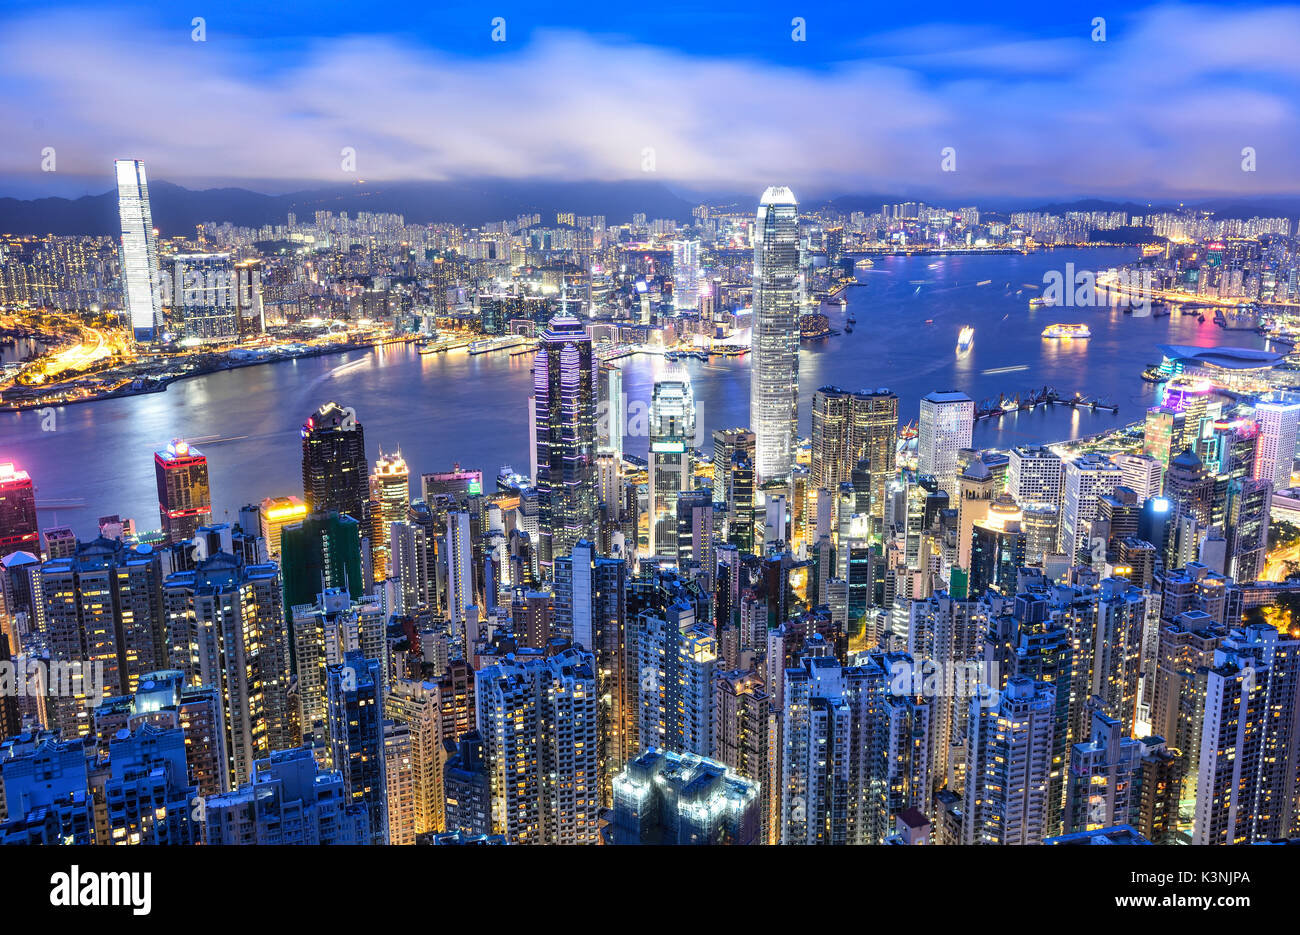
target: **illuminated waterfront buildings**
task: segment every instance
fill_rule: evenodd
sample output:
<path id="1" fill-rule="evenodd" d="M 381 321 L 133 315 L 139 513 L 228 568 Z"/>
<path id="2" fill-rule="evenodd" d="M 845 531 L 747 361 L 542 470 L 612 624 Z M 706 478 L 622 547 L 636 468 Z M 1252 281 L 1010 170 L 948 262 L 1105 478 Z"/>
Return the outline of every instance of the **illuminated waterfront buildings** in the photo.
<path id="1" fill-rule="evenodd" d="M 191 447 L 183 439 L 175 439 L 164 449 L 155 453 L 155 470 L 162 529 L 170 544 L 190 540 L 198 528 L 209 524 L 211 517 L 211 500 L 207 458 L 197 449 Z"/>
<path id="2" fill-rule="evenodd" d="M 798 433 L 799 321 L 803 287 L 800 272 L 800 250 L 797 201 L 789 188 L 775 185 L 764 192 L 759 204 L 754 239 L 753 315 L 750 369 L 750 421 L 756 437 L 754 468 L 761 482 L 787 476 L 794 465 L 794 445 Z"/>
<path id="3" fill-rule="evenodd" d="M 169 310 L 172 330 L 179 341 L 186 344 L 230 343 L 241 334 L 237 302 L 235 269 L 229 254 L 214 253 L 210 254 L 174 254 L 168 257 L 172 287 Z"/>

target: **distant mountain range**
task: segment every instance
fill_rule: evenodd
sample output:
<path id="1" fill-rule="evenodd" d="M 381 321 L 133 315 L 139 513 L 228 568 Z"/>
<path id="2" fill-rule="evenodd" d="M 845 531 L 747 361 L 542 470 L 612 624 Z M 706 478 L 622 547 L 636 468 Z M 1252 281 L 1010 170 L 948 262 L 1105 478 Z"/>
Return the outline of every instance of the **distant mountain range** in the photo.
<path id="1" fill-rule="evenodd" d="M 317 209 L 354 214 L 365 211 L 400 213 L 411 223 L 450 223 L 473 225 L 535 212 L 552 224 L 558 212 L 604 216 L 612 223 L 623 223 L 637 213 L 689 222 L 691 208 L 705 200 L 717 204 L 716 197 L 684 196 L 665 183 L 636 180 L 609 182 L 561 182 L 487 179 L 447 182 L 362 183 L 270 195 L 239 188 L 193 190 L 160 180 L 149 185 L 154 223 L 165 236 L 190 234 L 198 223 L 214 221 L 246 226 L 284 223 L 289 212 L 308 220 Z M 116 236 L 119 230 L 115 190 L 74 199 L 55 197 L 26 200 L 0 197 L 0 233 Z M 1187 206 L 1211 210 L 1220 217 L 1300 216 L 1300 196 L 1206 199 Z M 1039 210 L 1058 214 L 1067 211 L 1125 211 L 1134 215 L 1177 206 L 1167 202 L 1157 205 L 1087 199 L 1034 207 L 1026 202 L 1015 210 Z M 807 202 L 806 207 L 830 207 L 844 213 L 878 211 L 881 204 L 923 199 L 893 195 L 846 195 L 827 200 Z M 1005 213 L 1009 207 L 976 199 L 944 200 L 946 207 L 975 204 L 988 213 Z"/>

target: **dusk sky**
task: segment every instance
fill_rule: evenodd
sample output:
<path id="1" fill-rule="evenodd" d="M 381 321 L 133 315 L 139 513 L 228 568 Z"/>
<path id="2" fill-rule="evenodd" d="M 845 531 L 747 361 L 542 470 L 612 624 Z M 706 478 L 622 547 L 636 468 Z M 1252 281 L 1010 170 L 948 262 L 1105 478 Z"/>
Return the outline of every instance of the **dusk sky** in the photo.
<path id="1" fill-rule="evenodd" d="M 651 178 L 703 191 L 755 190 L 778 181 L 821 195 L 875 191 L 930 197 L 1057 197 L 1193 198 L 1206 195 L 1294 193 L 1300 185 L 1300 6 L 1285 4 L 952 3 L 899 4 L 721 2 L 694 12 L 648 4 L 574 3 L 551 9 L 504 1 L 493 15 L 505 18 L 505 42 L 492 42 L 492 17 L 467 4 L 329 4 L 298 2 L 234 2 L 157 10 L 129 2 L 112 11 L 58 1 L 9 4 L 0 15 L 1 196 L 74 195 L 108 190 L 114 157 L 145 159 L 152 177 L 195 187 L 231 184 L 266 191 L 353 181 L 503 177 L 577 180 Z M 44 147 L 55 148 L 57 172 L 39 171 Z M 945 146 L 956 150 L 956 172 L 940 171 Z M 205 17 L 206 42 L 192 41 L 194 16 Z M 805 19 L 806 42 L 791 41 L 795 16 Z M 356 171 L 341 168 L 343 147 L 356 150 Z M 1256 172 L 1242 171 L 1244 147 L 1255 150 Z M 1105 18 L 1106 42 L 1091 40 L 1097 16 Z"/>

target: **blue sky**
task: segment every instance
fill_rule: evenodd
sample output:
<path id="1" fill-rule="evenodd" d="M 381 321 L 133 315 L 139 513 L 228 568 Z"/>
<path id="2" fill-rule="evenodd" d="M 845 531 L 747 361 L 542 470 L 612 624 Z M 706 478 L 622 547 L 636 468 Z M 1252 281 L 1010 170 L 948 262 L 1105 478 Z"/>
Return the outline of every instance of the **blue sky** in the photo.
<path id="1" fill-rule="evenodd" d="M 57 2 L 10 2 L 0 13 L 0 120 L 11 131 L 0 148 L 0 193 L 66 194 L 106 189 L 113 157 L 145 158 L 153 176 L 193 186 L 232 184 L 267 190 L 308 183 L 487 176 L 608 179 L 653 177 L 677 185 L 720 190 L 787 182 L 822 193 L 889 192 L 938 198 L 988 196 L 1156 198 L 1300 193 L 1300 11 L 1296 4 L 927 3 L 876 5 L 850 3 L 568 4 L 545 10 L 526 3 L 217 3 L 118 3 L 112 8 Z M 192 42 L 191 17 L 205 17 L 206 42 Z M 45 148 L 55 149 L 57 172 L 38 171 Z M 493 43 L 491 19 L 504 17 L 507 41 Z M 1092 41 L 1094 17 L 1105 17 L 1106 42 Z M 806 22 L 806 41 L 792 41 L 792 18 Z M 956 171 L 943 172 L 942 153 L 950 147 Z M 1245 148 L 1253 150 L 1255 171 L 1242 171 Z"/>

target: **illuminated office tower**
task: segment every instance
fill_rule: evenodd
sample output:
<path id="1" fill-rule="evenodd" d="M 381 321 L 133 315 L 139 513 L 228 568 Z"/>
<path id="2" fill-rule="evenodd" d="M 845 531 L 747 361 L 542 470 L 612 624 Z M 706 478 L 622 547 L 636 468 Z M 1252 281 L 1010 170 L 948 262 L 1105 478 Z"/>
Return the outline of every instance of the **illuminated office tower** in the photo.
<path id="1" fill-rule="evenodd" d="M 614 792 L 613 822 L 607 831 L 607 844 L 620 845 L 761 845 L 759 784 L 736 774 L 724 764 L 702 757 L 655 750 L 640 754 L 613 780 Z"/>
<path id="2" fill-rule="evenodd" d="M 386 787 L 385 792 L 388 814 L 388 843 L 395 845 L 412 845 L 416 844 L 415 819 L 415 764 L 412 752 L 412 734 L 405 724 L 386 719 L 383 723 L 383 731 Z"/>
<path id="3" fill-rule="evenodd" d="M 369 843 L 370 838 L 367 815 L 363 807 L 353 805 L 346 794 L 343 778 L 337 770 L 325 770 L 319 766 L 310 747 L 299 747 L 272 753 L 256 762 L 252 779 L 234 791 L 207 798 L 204 803 L 205 843 L 211 845 L 357 845 Z"/>
<path id="4" fill-rule="evenodd" d="M 714 525 L 715 511 L 711 491 L 707 489 L 686 490 L 678 496 L 676 523 L 676 561 L 679 567 L 685 567 L 687 563 L 694 562 L 711 578 L 714 572 Z"/>
<path id="5" fill-rule="evenodd" d="M 826 385 L 817 390 L 813 395 L 810 484 L 812 489 L 834 491 L 843 483 L 852 481 L 855 468 L 865 459 L 870 470 L 870 501 L 883 511 L 884 485 L 894 472 L 898 431 L 898 396 L 887 389 L 853 392 Z"/>
<path id="6" fill-rule="evenodd" d="M 1300 738 L 1297 722 L 1297 682 L 1300 678 L 1300 640 L 1264 622 L 1234 627 L 1217 652 L 1207 678 L 1192 837 L 1192 844 L 1241 844 L 1295 836 L 1297 746 Z"/>
<path id="7" fill-rule="evenodd" d="M 384 751 L 383 677 L 380 663 L 354 651 L 347 654 L 342 662 L 328 668 L 329 734 L 332 766 L 342 774 L 346 795 L 352 804 L 362 806 L 367 814 L 369 831 L 368 843 L 378 845 L 387 844 L 389 831 L 386 766 Z"/>
<path id="8" fill-rule="evenodd" d="M 477 628 L 478 623 L 475 598 L 475 581 L 471 535 L 471 517 L 468 512 L 452 511 L 447 514 L 446 550 L 447 558 L 447 593 L 453 636 L 462 639 L 465 658 L 472 658 L 473 644 L 478 635 Z"/>
<path id="9" fill-rule="evenodd" d="M 155 278 L 159 270 L 146 175 L 143 163 L 137 160 L 115 160 L 115 168 L 119 198 L 121 275 L 124 292 L 124 305 L 136 342 L 149 342 L 157 339 L 163 323 L 159 290 L 155 288 Z"/>
<path id="10" fill-rule="evenodd" d="M 1285 393 L 1259 399 L 1255 406 L 1255 418 L 1259 425 L 1259 439 L 1254 474 L 1255 478 L 1271 481 L 1277 489 L 1289 488 L 1296 450 L 1297 427 L 1300 422 L 1300 400 Z"/>
<path id="11" fill-rule="evenodd" d="M 575 645 L 592 654 L 596 683 L 601 804 L 610 802 L 609 780 L 630 757 L 630 735 L 635 732 L 635 706 L 629 704 L 628 689 L 626 629 L 628 574 L 624 559 L 600 557 L 592 544 L 584 540 L 578 543 L 570 555 L 555 560 L 555 624 L 558 631 L 570 634 Z"/>
<path id="12" fill-rule="evenodd" d="M 957 496 L 958 457 L 960 450 L 971 448 L 974 422 L 974 402 L 966 394 L 955 391 L 929 393 L 921 399 L 918 429 L 918 470 L 921 474 L 934 476 L 941 490 L 946 491 L 951 499 Z"/>
<path id="13" fill-rule="evenodd" d="M 1096 557 L 1092 550 L 1092 523 L 1097 519 L 1100 498 L 1114 493 L 1121 480 L 1121 471 L 1112 461 L 1099 455 L 1084 454 L 1064 465 L 1059 548 L 1072 562 L 1080 560 L 1081 552 L 1085 562 L 1096 564 Z"/>
<path id="14" fill-rule="evenodd" d="M 1071 746 L 1067 790 L 1065 833 L 1074 833 L 1133 823 L 1138 813 L 1140 775 L 1143 746 L 1141 742 L 1132 738 L 1127 727 L 1118 721 L 1099 712 L 1093 712 L 1091 738 L 1087 741 L 1076 743 Z"/>
<path id="15" fill-rule="evenodd" d="M 34 487 L 28 471 L 14 469 L 13 463 L 0 463 L 0 559 L 20 550 L 39 557 L 40 545 Z"/>
<path id="16" fill-rule="evenodd" d="M 329 401 L 308 418 L 302 429 L 302 470 L 304 499 L 310 512 L 334 511 L 353 517 L 368 533 L 369 507 L 368 475 L 363 427 L 351 409 Z"/>
<path id="17" fill-rule="evenodd" d="M 508 656 L 476 673 L 477 728 L 483 739 L 491 779 L 493 831 L 514 844 L 595 844 L 599 836 L 599 772 L 596 683 L 592 654 L 571 648 L 546 658 Z"/>
<path id="18" fill-rule="evenodd" d="M 229 253 L 207 254 L 173 254 L 166 259 L 171 269 L 172 294 L 170 303 L 172 328 L 176 337 L 188 345 L 229 343 L 238 339 L 240 333 L 234 268 Z"/>
<path id="19" fill-rule="evenodd" d="M 713 485 L 712 492 L 714 502 L 728 502 L 728 483 L 733 454 L 738 451 L 744 452 L 752 464 L 754 456 L 755 437 L 753 432 L 743 428 L 718 429 L 713 432 Z"/>
<path id="20" fill-rule="evenodd" d="M 259 506 L 259 521 L 260 535 L 264 539 L 269 556 L 273 559 L 278 559 L 281 553 L 282 530 L 287 526 L 302 522 L 308 515 L 306 504 L 296 496 L 263 498 Z"/>
<path id="21" fill-rule="evenodd" d="M 192 539 L 198 527 L 209 525 L 211 517 L 211 502 L 207 456 L 180 439 L 175 439 L 164 449 L 155 453 L 155 471 L 162 530 L 171 544 L 183 542 Z"/>
<path id="22" fill-rule="evenodd" d="M 1038 446 L 1016 446 L 1008 454 L 1007 491 L 1021 507 L 1036 505 L 1048 505 L 1060 508 L 1062 496 L 1063 465 L 1060 456 L 1046 447 Z"/>
<path id="23" fill-rule="evenodd" d="M 700 265 L 700 242 L 696 240 L 679 240 L 672 243 L 673 255 L 673 307 L 678 310 L 695 310 L 698 304 Z"/>
<path id="24" fill-rule="evenodd" d="M 370 534 L 373 578 L 376 582 L 383 581 L 392 576 L 391 547 L 391 525 L 406 520 L 410 504 L 409 474 L 406 463 L 400 453 L 386 455 L 381 451 L 370 478 L 370 504 L 372 527 Z"/>
<path id="25" fill-rule="evenodd" d="M 394 679 L 384 700 L 384 716 L 404 725 L 409 733 L 412 770 L 413 826 L 416 835 L 444 829 L 443 750 L 438 683 L 411 679 Z"/>
<path id="26" fill-rule="evenodd" d="M 170 629 L 165 623 L 162 596 L 163 575 L 160 554 L 146 546 L 127 548 L 121 541 L 102 538 L 78 544 L 72 558 L 52 559 L 41 565 L 46 643 L 51 661 L 65 667 L 69 685 L 58 687 L 58 673 L 52 666 L 48 701 L 54 723 L 66 739 L 87 734 L 91 715 L 85 708 L 98 685 L 105 697 L 135 692 L 142 674 L 165 666 Z"/>
<path id="27" fill-rule="evenodd" d="M 1183 434 L 1184 415 L 1164 406 L 1156 406 L 1147 410 L 1144 428 L 1143 454 L 1156 459 L 1163 469 L 1168 466 L 1170 458 L 1182 449 L 1178 446 Z"/>
<path id="28" fill-rule="evenodd" d="M 124 730 L 108 744 L 110 774 L 103 785 L 108 840 L 100 842 L 117 845 L 186 845 L 198 843 L 200 829 L 195 825 L 193 801 L 198 789 L 188 782 L 185 732 L 179 728 L 163 728 L 144 723 L 133 730 Z"/>
<path id="29" fill-rule="evenodd" d="M 728 472 L 726 501 L 727 507 L 727 517 L 726 540 L 744 552 L 753 552 L 755 548 L 755 478 L 753 462 L 745 452 L 737 451 L 732 454 Z"/>
<path id="30" fill-rule="evenodd" d="M 758 208 L 754 238 L 753 308 L 751 338 L 750 421 L 756 436 L 755 471 L 762 482 L 786 476 L 794 466 L 794 448 L 798 430 L 799 338 L 799 315 L 802 299 L 797 201 L 789 188 L 775 185 L 764 192 Z"/>
<path id="31" fill-rule="evenodd" d="M 1161 493 L 1164 466 L 1159 460 L 1150 455 L 1119 454 L 1114 459 L 1121 469 L 1121 484 L 1136 492 L 1140 504 Z"/>
<path id="32" fill-rule="evenodd" d="M 314 604 L 322 589 L 344 589 L 355 601 L 364 593 L 362 569 L 360 524 L 350 516 L 331 513 L 311 513 L 302 522 L 282 528 L 280 566 L 282 570 L 286 619 L 290 619 L 293 607 Z"/>
<path id="33" fill-rule="evenodd" d="M 1019 845 L 1041 843 L 1046 835 L 1052 794 L 1050 778 L 1054 734 L 1055 688 L 1020 675 L 1010 678 L 1001 693 L 984 685 L 971 700 L 967 741 L 965 816 L 963 828 L 965 844 Z"/>
<path id="34" fill-rule="evenodd" d="M 1273 491 L 1273 483 L 1264 479 L 1231 479 L 1227 483 L 1227 499 L 1224 522 L 1227 545 L 1227 564 L 1225 571 L 1238 582 L 1249 582 L 1259 580 L 1263 574 L 1267 555 Z"/>
<path id="35" fill-rule="evenodd" d="M 596 381 L 591 340 L 580 320 L 562 313 L 550 321 L 534 359 L 534 393 L 532 405 L 536 469 L 534 479 L 538 495 L 540 564 L 548 572 L 555 556 L 567 555 L 579 539 L 594 539 L 598 509 L 595 456 L 596 408 Z"/>
<path id="36" fill-rule="evenodd" d="M 622 383 L 622 368 L 607 364 L 601 364 L 598 371 L 599 393 L 599 407 L 597 427 L 597 451 L 601 454 L 613 455 L 616 463 L 622 459 L 626 412 Z"/>
<path id="37" fill-rule="evenodd" d="M 649 415 L 649 460 L 650 530 L 649 555 L 675 558 L 677 549 L 677 502 L 679 494 L 691 485 L 691 449 L 696 429 L 694 396 L 689 375 L 679 364 L 670 364 L 665 372 L 655 380 Z"/>
<path id="38" fill-rule="evenodd" d="M 190 685 L 201 685 L 217 690 L 225 705 L 224 722 L 231 788 L 252 779 L 254 763 L 274 751 L 287 749 L 300 742 L 290 697 L 290 659 L 279 568 L 274 564 L 246 565 L 230 554 L 218 553 L 187 571 L 174 572 L 165 579 L 163 599 L 172 654 L 172 668 L 181 669 Z"/>
<path id="39" fill-rule="evenodd" d="M 764 844 L 775 843 L 771 832 L 778 822 L 775 811 L 779 806 L 779 782 L 776 745 L 777 713 L 763 682 L 754 671 L 737 671 L 720 673 L 714 683 L 714 718 L 715 722 L 713 758 L 755 784 L 759 795 L 759 841 Z"/>
<path id="40" fill-rule="evenodd" d="M 1009 494 L 1002 494 L 990 502 L 986 515 L 972 524 L 969 570 L 969 592 L 977 597 L 990 588 L 1011 597 L 1016 591 L 1018 570 L 1026 564 L 1028 538 L 1023 528 L 1023 513 Z"/>

